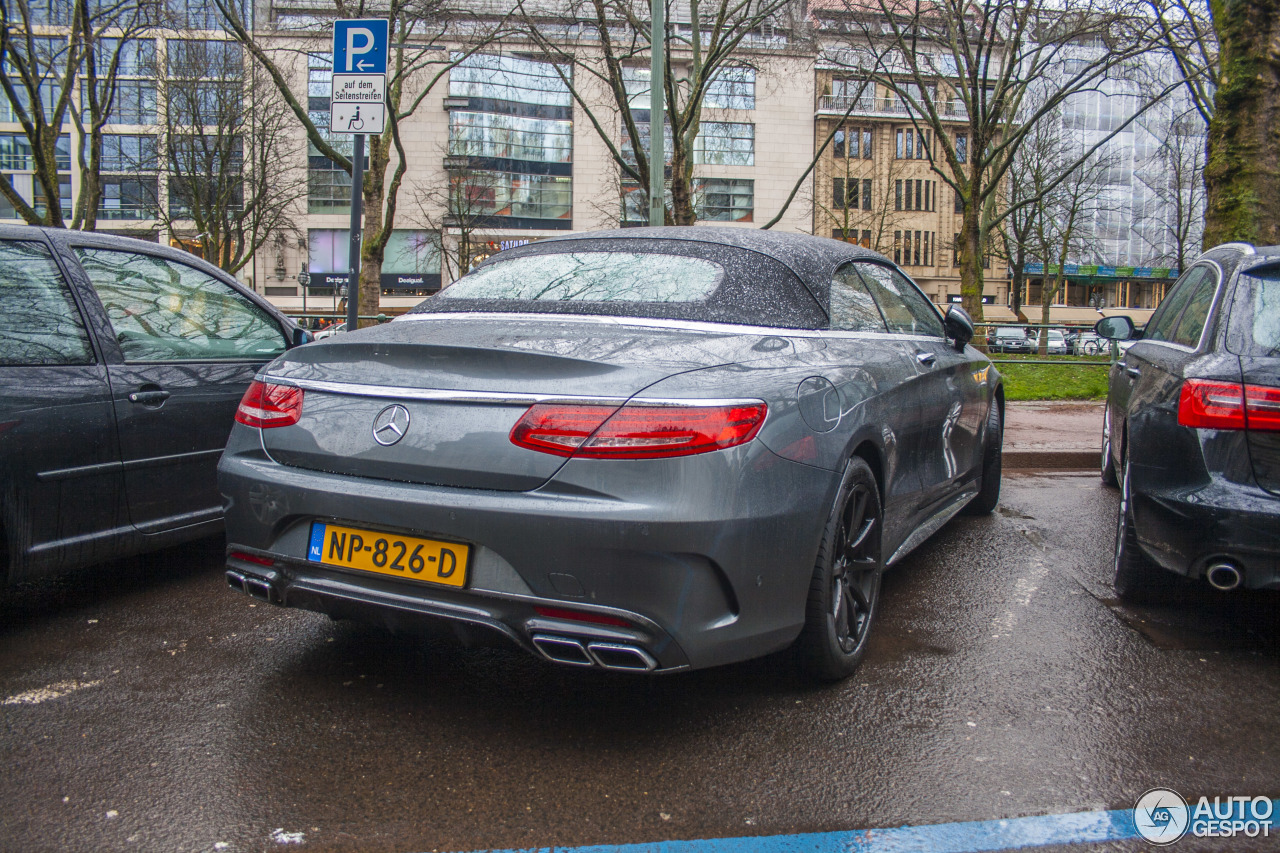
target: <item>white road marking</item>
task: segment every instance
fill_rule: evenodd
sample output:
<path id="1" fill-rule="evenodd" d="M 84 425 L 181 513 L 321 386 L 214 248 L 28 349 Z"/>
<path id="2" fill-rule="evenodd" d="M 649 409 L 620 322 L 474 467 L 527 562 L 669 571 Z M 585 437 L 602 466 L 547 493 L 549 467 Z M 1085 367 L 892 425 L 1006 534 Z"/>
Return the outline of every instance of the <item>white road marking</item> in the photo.
<path id="1" fill-rule="evenodd" d="M 21 704 L 34 705 L 58 698 L 80 690 L 93 687 L 102 684 L 101 680 L 94 680 L 85 682 L 73 681 L 58 682 L 50 685 L 14 695 L 3 700 L 2 705 L 17 705 Z"/>

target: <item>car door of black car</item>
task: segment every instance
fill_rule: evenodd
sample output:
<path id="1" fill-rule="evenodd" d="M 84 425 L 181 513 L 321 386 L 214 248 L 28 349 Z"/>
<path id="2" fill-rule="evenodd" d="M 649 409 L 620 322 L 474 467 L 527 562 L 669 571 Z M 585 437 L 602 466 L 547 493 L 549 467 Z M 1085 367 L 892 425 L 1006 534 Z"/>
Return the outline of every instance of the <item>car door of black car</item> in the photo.
<path id="1" fill-rule="evenodd" d="M 872 262 L 859 262 L 857 266 L 885 318 L 889 331 L 903 336 L 917 374 L 915 382 L 918 409 L 910 419 L 910 442 L 921 481 L 922 506 L 929 506 L 948 496 L 954 489 L 959 477 L 972 469 L 976 456 L 977 431 L 983 415 L 977 396 L 965 392 L 973 385 L 968 358 L 954 349 L 946 339 L 942 319 L 932 305 L 902 273 L 886 265 Z"/>
<path id="2" fill-rule="evenodd" d="M 113 330 L 115 351 L 108 358 L 131 520 L 142 532 L 150 533 L 221 520 L 221 499 L 216 486 L 216 466 L 230 431 L 239 400 L 258 368 L 285 350 L 288 344 L 279 321 L 232 285 L 195 266 L 162 255 L 109 248 L 89 242 L 72 246 L 80 267 L 101 302 Z"/>
<path id="3" fill-rule="evenodd" d="M 1221 280 L 1221 273 L 1215 264 L 1204 262 L 1195 266 L 1180 279 L 1152 320 L 1144 337 L 1128 348 L 1117 376 L 1127 390 L 1126 413 L 1127 439 L 1134 464 L 1145 468 L 1156 456 L 1169 453 L 1177 438 L 1171 431 L 1177 429 L 1178 402 L 1186 365 L 1195 357 Z"/>
<path id="4" fill-rule="evenodd" d="M 48 245 L 33 232 L 32 238 L 0 240 L 0 531 L 9 549 L 9 580 L 51 569 L 91 563 L 114 556 L 114 540 L 122 533 L 132 533 L 123 499 L 123 484 L 107 370 L 91 336 L 80 303 L 64 278 Z"/>

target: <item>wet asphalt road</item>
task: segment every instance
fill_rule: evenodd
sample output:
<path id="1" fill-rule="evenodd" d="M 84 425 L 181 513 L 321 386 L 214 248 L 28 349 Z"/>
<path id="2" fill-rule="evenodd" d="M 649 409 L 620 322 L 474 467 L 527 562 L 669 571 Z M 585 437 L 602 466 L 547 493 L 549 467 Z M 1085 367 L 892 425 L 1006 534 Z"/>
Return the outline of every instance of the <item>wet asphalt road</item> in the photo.
<path id="1" fill-rule="evenodd" d="M 1280 793 L 1280 598 L 1196 595 L 1170 609 L 1125 609 L 1112 600 L 1108 574 L 1116 495 L 1088 475 L 1006 475 L 1002 505 L 992 518 L 955 520 L 886 578 L 884 606 L 867 661 L 850 681 L 835 687 L 816 688 L 793 674 L 786 655 L 711 671 L 652 679 L 556 670 L 512 649 L 461 649 L 261 604 L 225 588 L 219 542 L 209 542 L 0 593 L 0 801 L 0 849 L 7 851 L 471 850 L 494 847 L 628 842 L 854 829 L 1128 807 L 1151 786 L 1170 786 L 1185 796 Z M 1183 841 L 1175 850 L 1225 849 Z M 1089 849 L 1142 849 L 1129 841 Z"/>

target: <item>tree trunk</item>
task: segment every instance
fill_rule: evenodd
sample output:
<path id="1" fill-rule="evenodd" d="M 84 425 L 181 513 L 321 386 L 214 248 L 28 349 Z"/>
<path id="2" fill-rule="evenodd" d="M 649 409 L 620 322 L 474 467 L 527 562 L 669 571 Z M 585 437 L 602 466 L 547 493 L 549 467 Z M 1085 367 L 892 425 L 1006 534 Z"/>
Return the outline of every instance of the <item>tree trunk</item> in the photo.
<path id="1" fill-rule="evenodd" d="M 695 209 L 691 181 L 687 178 L 686 159 L 680 145 L 673 145 L 671 166 L 672 217 L 675 225 L 690 226 L 695 225 L 697 217 Z"/>
<path id="2" fill-rule="evenodd" d="M 1221 53 L 1214 117 L 1210 123 L 1205 181 L 1207 196 L 1204 248 L 1231 241 L 1243 241 L 1263 245 L 1280 243 L 1280 3 L 1275 0 L 1211 0 L 1210 4 Z"/>
<path id="3" fill-rule="evenodd" d="M 982 297 L 984 286 L 982 258 L 983 252 L 983 243 L 981 231 L 981 214 L 977 205 L 970 203 L 965 205 L 960 236 L 960 265 L 962 306 L 976 323 L 981 323 L 983 319 Z"/>

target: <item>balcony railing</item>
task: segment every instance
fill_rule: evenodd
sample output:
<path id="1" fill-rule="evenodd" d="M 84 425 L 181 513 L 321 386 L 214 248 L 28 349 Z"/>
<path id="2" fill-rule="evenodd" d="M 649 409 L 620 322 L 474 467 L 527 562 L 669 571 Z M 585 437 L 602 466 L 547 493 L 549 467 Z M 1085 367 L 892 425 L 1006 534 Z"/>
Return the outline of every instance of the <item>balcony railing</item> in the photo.
<path id="1" fill-rule="evenodd" d="M 849 111 L 850 115 L 904 117 L 911 115 L 912 111 L 907 103 L 895 98 L 878 98 L 863 96 L 857 98 L 833 95 L 821 95 L 819 100 L 816 113 L 828 115 L 834 114 L 842 115 Z M 967 112 L 963 101 L 958 99 L 935 102 L 941 118 L 968 120 Z"/>

